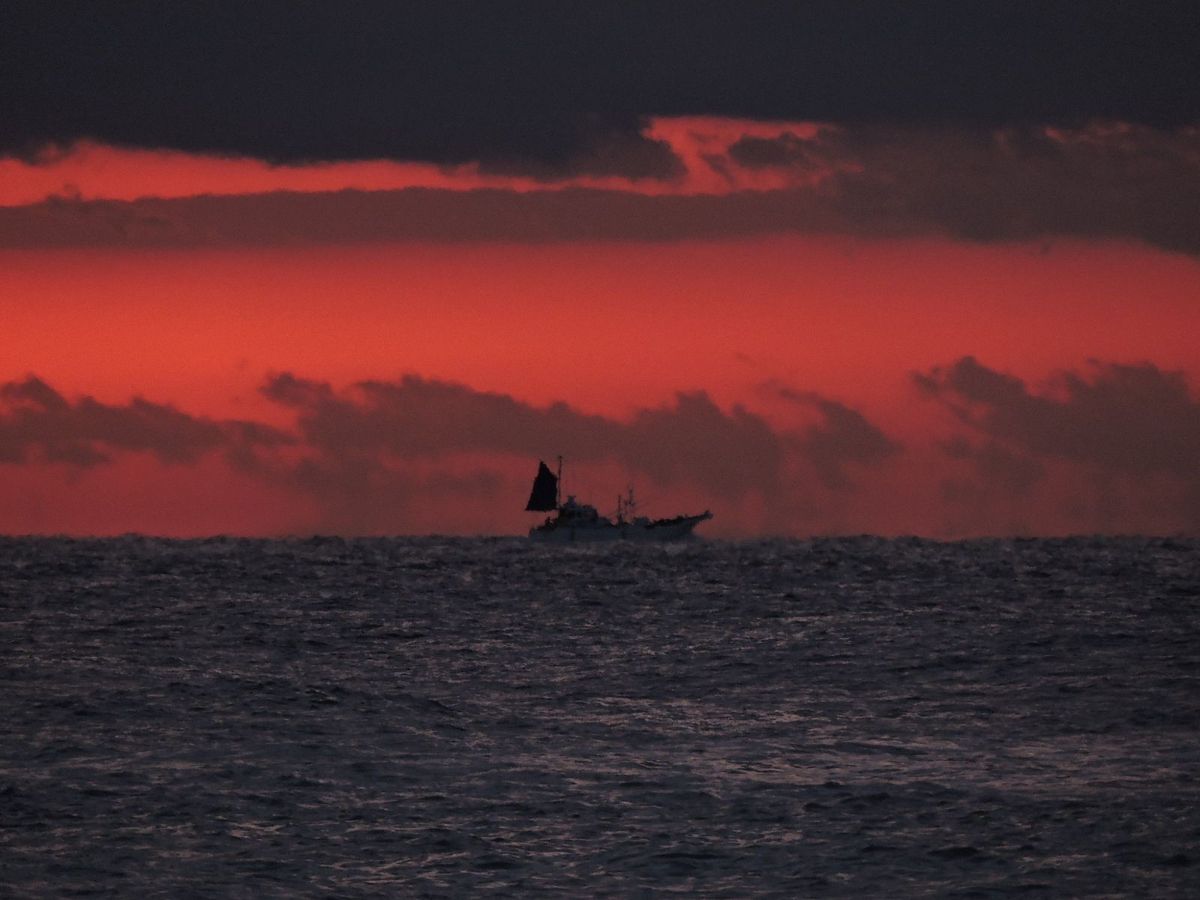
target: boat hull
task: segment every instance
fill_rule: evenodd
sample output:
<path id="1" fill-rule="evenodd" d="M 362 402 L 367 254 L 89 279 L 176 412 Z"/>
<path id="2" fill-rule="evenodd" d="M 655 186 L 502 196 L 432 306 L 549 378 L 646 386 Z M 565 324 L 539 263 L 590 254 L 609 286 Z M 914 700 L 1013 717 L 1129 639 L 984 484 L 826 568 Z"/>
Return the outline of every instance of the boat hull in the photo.
<path id="1" fill-rule="evenodd" d="M 530 539 L 538 542 L 553 543 L 597 543 L 621 541 L 654 543 L 686 539 L 692 536 L 694 528 L 700 523 L 712 517 L 709 512 L 700 515 L 679 517 L 675 519 L 641 523 L 561 524 L 543 525 L 530 530 Z"/>

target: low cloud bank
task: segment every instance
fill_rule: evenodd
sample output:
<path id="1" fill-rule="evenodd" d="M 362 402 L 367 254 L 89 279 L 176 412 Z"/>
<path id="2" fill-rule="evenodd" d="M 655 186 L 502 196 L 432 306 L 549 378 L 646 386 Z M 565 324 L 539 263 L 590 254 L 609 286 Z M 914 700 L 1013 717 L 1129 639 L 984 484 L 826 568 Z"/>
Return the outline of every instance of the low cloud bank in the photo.
<path id="1" fill-rule="evenodd" d="M 434 496 L 461 496 L 502 509 L 513 508 L 513 485 L 504 472 L 559 452 L 579 465 L 615 465 L 658 489 L 708 497 L 714 505 L 760 504 L 776 528 L 798 494 L 825 489 L 853 491 L 852 474 L 883 462 L 898 447 L 858 412 L 816 394 L 795 394 L 796 401 L 811 408 L 813 422 L 802 431 L 781 430 L 746 407 L 720 408 L 704 391 L 684 392 L 663 406 L 640 409 L 624 420 L 589 414 L 561 402 L 539 407 L 506 395 L 411 375 L 392 381 L 365 381 L 341 388 L 283 372 L 266 380 L 262 395 L 295 413 L 294 430 L 282 431 L 262 423 L 204 418 L 139 398 L 122 405 L 107 405 L 89 397 L 69 399 L 36 377 L 0 385 L 0 465 L 62 465 L 85 472 L 110 463 L 123 454 L 147 454 L 163 464 L 186 467 L 219 452 L 237 472 L 310 498 L 321 512 L 316 527 L 343 532 L 403 531 L 414 506 Z"/>
<path id="2" fill-rule="evenodd" d="M 923 395 L 940 403 L 966 430 L 942 447 L 950 458 L 968 463 L 975 473 L 971 481 L 945 482 L 950 495 L 976 503 L 987 494 L 1034 500 L 1034 495 L 1049 484 L 1053 470 L 1072 474 L 1075 495 L 1069 500 L 1085 529 L 1112 531 L 1137 530 L 1142 522 L 1158 522 L 1164 530 L 1200 531 L 1200 402 L 1192 394 L 1184 373 L 1163 370 L 1150 363 L 1128 364 L 1094 361 L 1086 371 L 1063 371 L 1036 390 L 1015 376 L 989 368 L 969 355 L 951 364 L 913 375 L 914 384 Z"/>
<path id="3" fill-rule="evenodd" d="M 267 398 L 296 410 L 300 443 L 308 449 L 307 472 L 334 487 L 333 473 L 344 470 L 349 459 L 359 471 L 459 454 L 500 455 L 532 459 L 558 452 L 578 463 L 614 462 L 662 487 L 691 487 L 732 503 L 753 494 L 769 505 L 797 487 L 791 480 L 789 461 L 807 463 L 825 485 L 848 489 L 852 484 L 847 467 L 875 465 L 896 450 L 896 446 L 858 412 L 813 393 L 801 397 L 818 411 L 821 420 L 800 433 L 777 430 L 764 417 L 740 405 L 723 410 L 703 391 L 679 393 L 671 404 L 638 410 L 626 420 L 587 414 L 561 403 L 539 408 L 505 395 L 411 375 L 394 382 L 364 381 L 339 391 L 327 383 L 305 380 L 287 373 L 273 376 L 262 389 Z"/>
<path id="4" fill-rule="evenodd" d="M 0 384 L 0 463 L 19 464 L 33 462 L 61 463 L 88 469 L 111 461 L 119 453 L 142 452 L 151 454 L 161 462 L 174 465 L 195 463 L 205 454 L 222 451 L 237 459 L 257 448 L 277 447 L 292 440 L 276 429 L 260 423 L 196 417 L 172 407 L 136 397 L 124 405 L 108 405 L 86 395 L 70 401 L 44 381 L 32 375 L 23 380 Z"/>
<path id="5" fill-rule="evenodd" d="M 342 533 L 489 532 L 518 530 L 524 521 L 519 513 L 536 459 L 563 453 L 576 473 L 633 478 L 649 493 L 712 506 L 728 533 L 911 532 L 936 535 L 1093 532 L 1200 533 L 1200 405 L 1183 374 L 1145 363 L 1095 362 L 1034 385 L 968 356 L 912 375 L 915 392 L 944 410 L 944 423 L 919 442 L 902 445 L 859 410 L 831 398 L 773 382 L 759 398 L 776 417 L 739 405 L 721 407 L 704 391 L 691 391 L 621 418 L 589 414 L 562 402 L 537 406 L 508 395 L 414 375 L 338 386 L 288 373 L 273 374 L 262 386 L 263 397 L 293 414 L 293 425 L 282 430 L 259 422 L 208 418 L 141 398 L 115 404 L 65 395 L 35 376 L 0 385 L 0 468 L 8 484 L 61 471 L 85 486 L 119 469 L 125 478 L 166 468 L 181 485 L 210 481 L 223 465 L 231 481 L 285 499 L 289 508 L 312 511 L 284 528 Z"/>

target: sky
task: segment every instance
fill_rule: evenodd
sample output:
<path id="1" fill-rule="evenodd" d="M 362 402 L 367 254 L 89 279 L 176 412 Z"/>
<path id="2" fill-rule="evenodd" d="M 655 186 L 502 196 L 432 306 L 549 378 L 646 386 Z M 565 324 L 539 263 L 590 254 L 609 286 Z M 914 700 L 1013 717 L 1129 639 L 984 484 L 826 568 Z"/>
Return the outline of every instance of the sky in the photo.
<path id="1" fill-rule="evenodd" d="M 972 2 L 356 4 L 10 3 L 0 8 L 0 534 L 520 534 L 541 518 L 522 511 L 538 461 L 564 456 L 565 489 L 609 512 L 631 484 L 649 515 L 713 510 L 709 536 L 1200 534 L 1200 9 L 1193 3 Z"/>

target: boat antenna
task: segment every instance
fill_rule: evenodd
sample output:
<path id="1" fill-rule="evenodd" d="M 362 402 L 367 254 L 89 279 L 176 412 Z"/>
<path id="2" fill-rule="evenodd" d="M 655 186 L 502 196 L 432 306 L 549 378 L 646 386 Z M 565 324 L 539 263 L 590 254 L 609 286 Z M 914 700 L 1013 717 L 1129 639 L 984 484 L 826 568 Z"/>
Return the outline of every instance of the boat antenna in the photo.
<path id="1" fill-rule="evenodd" d="M 562 469 L 563 459 L 562 455 L 557 455 L 557 469 L 556 492 L 556 507 L 562 507 L 561 498 Z"/>

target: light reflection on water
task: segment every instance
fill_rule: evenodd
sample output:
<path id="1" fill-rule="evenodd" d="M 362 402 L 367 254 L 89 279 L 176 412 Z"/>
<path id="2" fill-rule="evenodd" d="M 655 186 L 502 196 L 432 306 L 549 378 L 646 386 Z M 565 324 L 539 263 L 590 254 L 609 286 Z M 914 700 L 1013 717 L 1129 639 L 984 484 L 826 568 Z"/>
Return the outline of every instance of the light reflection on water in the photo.
<path id="1" fill-rule="evenodd" d="M 955 544 L 870 539 L 635 547 L 543 548 L 512 540 L 161 541 L 127 538 L 108 541 L 0 540 L 0 660 L 6 711 L 0 718 L 0 849 L 6 888 L 20 897 L 79 891 L 118 895 L 472 892 L 602 894 L 663 890 L 736 895 L 894 895 L 1046 889 L 1054 892 L 1194 896 L 1200 876 L 1200 608 L 1200 546 L 1155 540 L 989 541 Z"/>

